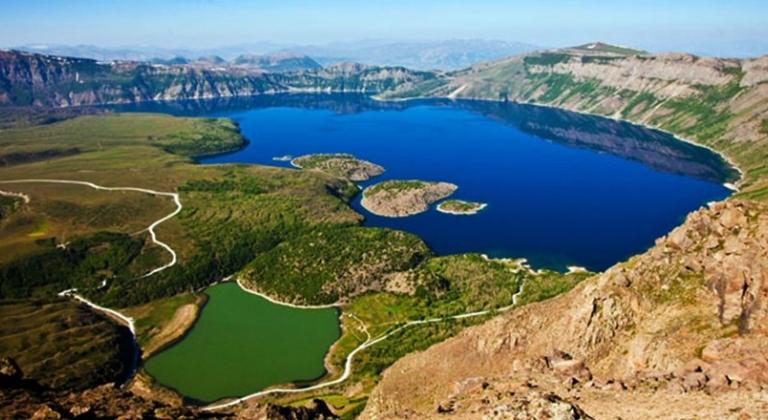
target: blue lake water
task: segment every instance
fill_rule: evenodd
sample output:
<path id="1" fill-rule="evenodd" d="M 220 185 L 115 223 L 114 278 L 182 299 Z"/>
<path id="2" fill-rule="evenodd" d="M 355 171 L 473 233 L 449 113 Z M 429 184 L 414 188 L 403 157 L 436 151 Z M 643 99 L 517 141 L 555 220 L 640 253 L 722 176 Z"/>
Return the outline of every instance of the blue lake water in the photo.
<path id="1" fill-rule="evenodd" d="M 434 210 L 400 219 L 378 217 L 359 207 L 359 195 L 351 205 L 366 218 L 365 225 L 401 229 L 420 235 L 438 255 L 478 251 L 496 257 L 526 257 L 534 267 L 562 268 L 573 264 L 600 271 L 651 246 L 655 239 L 680 224 L 686 214 L 709 201 L 722 199 L 730 193 L 722 184 L 733 177 L 733 171 L 714 153 L 674 139 L 667 134 L 612 120 L 533 106 L 473 101 L 425 101 L 401 103 L 380 103 L 358 95 L 283 95 L 240 101 L 147 104 L 131 110 L 151 111 L 233 118 L 251 144 L 238 152 L 201 159 L 203 163 L 231 162 L 289 166 L 288 162 L 275 162 L 272 157 L 341 151 L 382 165 L 387 172 L 361 186 L 387 179 L 417 179 L 452 182 L 460 186 L 453 198 L 489 203 L 487 208 L 475 216 L 452 216 Z"/>

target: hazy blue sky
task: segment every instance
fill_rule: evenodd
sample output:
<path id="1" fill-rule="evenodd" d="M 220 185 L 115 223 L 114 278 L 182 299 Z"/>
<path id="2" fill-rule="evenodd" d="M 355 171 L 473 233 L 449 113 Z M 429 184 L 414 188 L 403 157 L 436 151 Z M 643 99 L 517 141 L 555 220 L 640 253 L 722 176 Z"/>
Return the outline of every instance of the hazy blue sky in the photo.
<path id="1" fill-rule="evenodd" d="M 329 0 L 317 1 L 295 0 L 264 1 L 206 0 L 1 0 L 0 5 L 0 45 L 7 46 L 36 43 L 75 44 L 91 44 L 105 46 L 209 47 L 266 41 L 308 44 L 367 39 L 417 40 L 459 38 L 483 38 L 525 42 L 546 46 L 564 46 L 596 40 L 600 40 L 657 50 L 679 50 L 730 55 L 768 54 L 768 0 L 613 0 L 591 1 L 559 0 L 522 1 L 478 0 Z"/>

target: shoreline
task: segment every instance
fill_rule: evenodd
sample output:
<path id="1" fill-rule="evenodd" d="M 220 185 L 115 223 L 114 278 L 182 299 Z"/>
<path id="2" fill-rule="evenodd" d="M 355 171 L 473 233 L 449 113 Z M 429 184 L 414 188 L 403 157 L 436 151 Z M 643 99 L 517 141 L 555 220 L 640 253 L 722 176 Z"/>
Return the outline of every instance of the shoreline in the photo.
<path id="1" fill-rule="evenodd" d="M 170 348 L 182 341 L 189 335 L 200 319 L 202 312 L 208 304 L 209 296 L 203 292 L 197 299 L 201 301 L 193 304 L 196 308 L 194 314 L 194 318 L 187 328 L 179 335 L 165 342 L 161 343 L 154 348 L 142 353 L 141 357 L 142 363 Z M 155 379 L 146 372 L 153 380 Z"/>
<path id="2" fill-rule="evenodd" d="M 236 283 L 244 292 L 258 296 L 274 304 L 278 305 L 292 308 L 297 309 L 305 309 L 309 310 L 314 309 L 320 309 L 339 308 L 343 306 L 341 303 L 337 302 L 331 304 L 315 305 L 299 305 L 281 301 L 275 299 L 263 293 L 252 290 L 244 286 L 241 279 L 237 278 L 235 281 Z M 227 278 L 221 281 L 227 281 L 231 280 L 231 278 Z"/>
<path id="3" fill-rule="evenodd" d="M 448 210 L 441 208 L 442 202 L 436 206 L 436 211 L 446 214 L 462 216 L 476 215 L 477 214 L 489 205 L 486 203 L 481 203 L 477 208 L 467 211 L 460 211 Z"/>
<path id="4" fill-rule="evenodd" d="M 407 98 L 383 98 L 377 95 L 372 95 L 371 99 L 382 102 L 401 102 L 436 99 L 455 101 L 471 101 L 495 103 L 501 104 L 508 103 L 538 107 L 570 112 L 583 115 L 631 124 L 643 128 L 660 132 L 670 136 L 679 141 L 698 147 L 705 149 L 719 156 L 731 168 L 737 172 L 738 176 L 736 180 L 722 182 L 721 185 L 727 189 L 735 193 L 740 191 L 739 185 L 744 181 L 744 171 L 732 158 L 723 152 L 712 147 L 683 137 L 675 133 L 660 127 L 623 118 L 613 115 L 606 115 L 537 102 L 510 100 L 503 100 L 475 97 L 457 97 L 457 98 L 446 96 L 419 96 Z"/>
<path id="5" fill-rule="evenodd" d="M 368 207 L 365 203 L 366 196 L 365 192 L 370 188 L 377 185 L 391 181 L 397 181 L 395 180 L 384 180 L 377 184 L 370 185 L 363 189 L 362 190 L 360 202 L 361 207 L 370 213 L 376 216 L 396 219 L 399 218 L 405 218 L 428 212 L 432 206 L 434 204 L 439 201 L 447 199 L 455 193 L 459 188 L 459 186 L 450 182 L 440 181 L 430 181 L 414 180 L 416 181 L 429 184 L 450 184 L 452 187 L 452 191 L 448 194 L 431 202 L 427 203 L 424 209 L 413 213 L 409 213 L 401 216 L 397 215 L 389 215 L 381 214 Z"/>
<path id="6" fill-rule="evenodd" d="M 353 314 L 347 314 L 362 325 L 362 330 L 368 337 L 363 343 L 353 349 L 344 360 L 344 368 L 340 377 L 303 388 L 268 388 L 233 400 L 210 404 L 200 408 L 204 411 L 216 411 L 232 407 L 253 399 L 272 394 L 288 394 L 314 391 L 343 383 L 351 376 L 354 357 L 360 352 L 387 339 L 396 333 L 414 326 L 457 320 L 500 314 L 515 309 L 518 305 L 518 298 L 523 293 L 526 282 L 522 281 L 517 291 L 513 294 L 510 304 L 502 307 L 475 311 L 461 314 L 407 321 L 397 327 L 374 338 L 369 333 L 366 325 Z"/>

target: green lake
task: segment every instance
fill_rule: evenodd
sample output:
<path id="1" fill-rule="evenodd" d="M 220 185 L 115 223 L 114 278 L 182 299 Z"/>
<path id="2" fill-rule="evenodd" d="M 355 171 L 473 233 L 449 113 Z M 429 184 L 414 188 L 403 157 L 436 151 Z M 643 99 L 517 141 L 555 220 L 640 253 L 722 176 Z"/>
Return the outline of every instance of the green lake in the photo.
<path id="1" fill-rule="evenodd" d="M 149 359 L 145 364 L 145 369 L 160 383 L 196 400 L 210 402 L 221 398 L 244 396 L 272 385 L 317 379 L 325 373 L 324 358 L 329 348 L 339 338 L 340 330 L 336 309 L 297 309 L 272 303 L 258 296 L 244 292 L 237 284 L 228 282 L 211 287 L 205 291 L 209 299 L 198 320 L 187 336 L 177 344 Z"/>

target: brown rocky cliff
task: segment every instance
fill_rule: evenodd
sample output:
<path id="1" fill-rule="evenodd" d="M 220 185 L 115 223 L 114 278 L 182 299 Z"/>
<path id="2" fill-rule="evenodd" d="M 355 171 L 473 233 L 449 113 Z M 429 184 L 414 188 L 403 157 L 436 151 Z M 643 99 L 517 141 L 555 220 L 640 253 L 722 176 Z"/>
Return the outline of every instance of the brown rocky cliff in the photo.
<path id="1" fill-rule="evenodd" d="M 423 418 L 452 415 L 459 417 L 528 416 L 564 418 L 619 416 L 623 418 L 671 417 L 705 415 L 725 417 L 768 413 L 768 394 L 768 210 L 765 205 L 734 200 L 692 213 L 684 224 L 659 241 L 649 251 L 592 278 L 565 295 L 502 315 L 421 353 L 409 355 L 388 369 L 370 399 L 363 418 Z"/>

